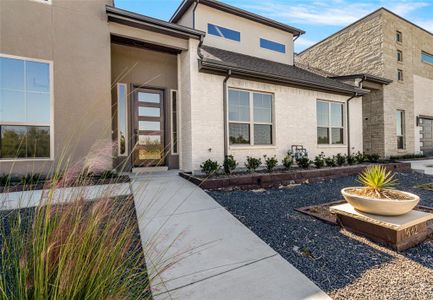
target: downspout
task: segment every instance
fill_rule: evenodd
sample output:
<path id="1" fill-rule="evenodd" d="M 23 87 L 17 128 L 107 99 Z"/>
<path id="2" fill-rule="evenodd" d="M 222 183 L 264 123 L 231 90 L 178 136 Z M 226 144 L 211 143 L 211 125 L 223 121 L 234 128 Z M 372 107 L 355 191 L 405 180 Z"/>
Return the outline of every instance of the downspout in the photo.
<path id="1" fill-rule="evenodd" d="M 347 154 L 349 155 L 351 154 L 351 150 L 350 127 L 350 102 L 352 99 L 361 96 L 356 92 L 348 99 L 347 100 Z M 364 75 L 358 84 L 358 88 L 362 88 L 362 82 L 365 81 L 366 77 Z"/>
<path id="2" fill-rule="evenodd" d="M 228 125 L 227 118 L 227 82 L 230 77 L 231 77 L 232 73 L 231 69 L 229 69 L 224 79 L 223 84 L 223 100 L 224 128 L 224 160 L 228 153 L 228 134 L 227 129 Z"/>
<path id="3" fill-rule="evenodd" d="M 203 59 L 203 54 L 201 52 L 201 47 L 204 41 L 204 36 L 200 36 L 200 40 L 197 49 L 197 54 L 202 61 Z M 195 29 L 196 18 L 195 17 L 196 13 L 195 13 L 197 8 L 200 1 L 201 0 L 196 0 L 193 9 L 193 29 Z"/>
<path id="4" fill-rule="evenodd" d="M 195 3 L 194 7 L 193 8 L 193 29 L 195 29 L 195 12 L 200 0 L 196 0 Z"/>

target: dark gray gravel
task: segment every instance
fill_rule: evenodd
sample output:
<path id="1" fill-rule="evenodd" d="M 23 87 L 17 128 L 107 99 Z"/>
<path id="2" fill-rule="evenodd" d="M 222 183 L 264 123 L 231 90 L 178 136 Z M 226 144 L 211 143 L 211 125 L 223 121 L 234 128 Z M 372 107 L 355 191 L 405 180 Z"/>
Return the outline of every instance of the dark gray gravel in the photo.
<path id="1" fill-rule="evenodd" d="M 326 224 L 309 216 L 296 212 L 294 208 L 333 201 L 341 199 L 340 190 L 344 187 L 358 185 L 352 176 L 311 184 L 305 184 L 283 189 L 272 189 L 261 191 L 208 192 L 209 194 L 280 254 L 313 281 L 334 299 L 433 299 L 433 240 L 429 240 L 418 246 L 399 254 L 343 230 L 336 226 Z M 416 193 L 421 197 L 423 205 L 433 207 L 433 192 L 414 188 L 419 184 L 433 182 L 433 177 L 414 173 L 402 173 L 396 175 L 400 183 L 398 189 Z"/>

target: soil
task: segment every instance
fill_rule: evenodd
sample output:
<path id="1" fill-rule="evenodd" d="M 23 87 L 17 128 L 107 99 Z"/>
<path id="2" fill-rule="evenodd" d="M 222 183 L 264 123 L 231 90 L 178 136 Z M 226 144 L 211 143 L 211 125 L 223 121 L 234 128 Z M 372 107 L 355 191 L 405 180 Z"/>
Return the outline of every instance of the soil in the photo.
<path id="1" fill-rule="evenodd" d="M 361 188 L 347 189 L 346 192 L 359 196 L 371 198 L 379 200 L 397 200 L 401 201 L 408 200 L 413 200 L 414 198 L 408 195 L 397 190 L 386 189 L 378 191 L 377 191 L 373 189 L 363 187 Z"/>

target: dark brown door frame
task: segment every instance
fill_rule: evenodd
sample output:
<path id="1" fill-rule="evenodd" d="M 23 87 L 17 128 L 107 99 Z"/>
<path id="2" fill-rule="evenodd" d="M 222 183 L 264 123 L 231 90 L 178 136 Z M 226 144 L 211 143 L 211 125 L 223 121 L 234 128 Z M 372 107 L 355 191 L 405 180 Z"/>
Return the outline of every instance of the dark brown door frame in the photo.
<path id="1" fill-rule="evenodd" d="M 131 146 L 132 152 L 130 158 L 132 167 L 137 167 L 136 160 L 136 155 L 135 150 L 137 146 L 139 133 L 141 132 L 144 134 L 148 133 L 153 134 L 156 132 L 152 131 L 140 131 L 138 127 L 139 121 L 154 121 L 159 119 L 160 123 L 160 133 L 162 148 L 162 159 L 158 165 L 162 166 L 167 164 L 167 160 L 166 137 L 166 130 L 167 130 L 165 117 L 166 111 L 166 89 L 164 88 L 149 86 L 145 86 L 137 84 L 131 84 L 130 111 L 130 128 L 131 126 L 130 134 Z M 160 107 L 160 117 L 138 117 L 138 107 L 141 106 L 138 100 L 138 93 L 141 91 L 146 91 L 159 93 L 161 98 L 160 104 L 154 103 L 150 103 L 146 102 L 144 106 L 149 107 Z M 156 164 L 151 164 L 148 166 L 153 166 Z"/>

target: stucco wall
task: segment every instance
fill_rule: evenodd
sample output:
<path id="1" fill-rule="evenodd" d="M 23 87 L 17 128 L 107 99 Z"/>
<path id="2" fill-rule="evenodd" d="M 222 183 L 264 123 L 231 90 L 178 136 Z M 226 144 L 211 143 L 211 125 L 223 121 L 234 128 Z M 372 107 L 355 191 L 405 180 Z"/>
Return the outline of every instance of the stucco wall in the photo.
<path id="1" fill-rule="evenodd" d="M 195 28 L 207 32 L 208 23 L 224 27 L 241 32 L 241 41 L 239 42 L 208 34 L 205 36 L 204 44 L 210 46 L 261 58 L 288 64 L 293 64 L 293 34 L 277 29 L 231 14 L 200 4 L 199 4 L 196 10 Z M 266 49 L 260 48 L 260 38 L 263 38 L 286 45 L 286 54 Z"/>
<path id="2" fill-rule="evenodd" d="M 110 53 L 110 40 L 105 11 L 105 4 L 112 4 L 112 0 L 77 1 L 53 0 L 51 5 L 25 0 L 0 1 L 0 53 L 12 55 L 53 61 L 54 103 L 54 161 L 32 161 L 0 162 L 0 173 L 8 173 L 13 166 L 13 173 L 42 172 L 48 170 L 58 163 L 61 155 L 71 157 L 72 161 L 82 159 L 96 142 L 108 145 L 106 150 L 110 152 L 111 137 Z"/>
<path id="3" fill-rule="evenodd" d="M 280 162 L 292 145 L 297 144 L 304 145 L 309 152 L 311 158 L 323 152 L 327 155 L 343 154 L 347 153 L 347 145 L 329 146 L 317 145 L 316 99 L 320 99 L 344 102 L 349 98 L 345 96 L 290 87 L 232 78 L 227 82 L 229 87 L 245 89 L 256 91 L 269 92 L 274 94 L 274 106 L 275 144 L 271 146 L 229 147 L 229 153 L 234 155 L 235 159 L 243 166 L 246 156 L 262 157 L 264 155 L 276 155 Z M 191 108 L 192 130 L 192 170 L 197 170 L 202 162 L 210 158 L 222 163 L 224 155 L 223 78 L 225 77 L 202 73 L 193 73 L 192 87 L 194 91 Z M 351 112 L 352 140 L 353 152 L 362 151 L 362 108 L 360 99 L 355 99 L 351 104 Z"/>

